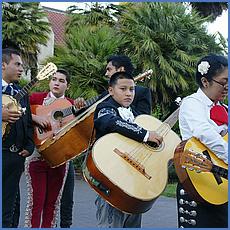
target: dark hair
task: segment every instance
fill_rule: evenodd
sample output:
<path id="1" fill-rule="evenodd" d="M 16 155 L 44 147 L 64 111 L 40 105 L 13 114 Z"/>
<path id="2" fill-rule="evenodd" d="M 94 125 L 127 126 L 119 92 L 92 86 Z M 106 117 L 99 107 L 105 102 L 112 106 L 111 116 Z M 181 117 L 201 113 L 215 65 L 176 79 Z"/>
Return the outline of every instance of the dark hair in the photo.
<path id="1" fill-rule="evenodd" d="M 5 62 L 6 64 L 10 64 L 9 63 L 12 58 L 12 54 L 14 54 L 20 56 L 20 52 L 18 50 L 11 48 L 6 48 L 2 49 L 2 62 Z"/>
<path id="2" fill-rule="evenodd" d="M 125 71 L 126 72 L 130 74 L 132 74 L 134 69 L 134 68 L 131 61 L 129 57 L 125 55 L 113 55 L 107 58 L 107 63 L 112 62 L 112 65 L 116 67 L 116 69 L 117 69 L 123 66 Z"/>
<path id="3" fill-rule="evenodd" d="M 112 87 L 117 84 L 118 79 L 130 79 L 134 81 L 134 78 L 129 73 L 125 72 L 118 72 L 114 73 L 111 77 L 109 81 L 109 86 L 113 86 Z"/>
<path id="4" fill-rule="evenodd" d="M 201 78 L 204 77 L 210 82 L 215 76 L 220 74 L 224 71 L 227 66 L 228 68 L 228 61 L 226 57 L 220 55 L 210 54 L 209 55 L 202 58 L 198 63 L 196 69 L 196 81 L 200 87 L 203 87 L 203 85 L 201 81 Z M 203 61 L 209 62 L 207 63 L 211 66 L 208 69 L 207 73 L 203 73 L 203 75 L 198 71 L 198 67 L 201 62 L 205 62 Z"/>
<path id="5" fill-rule="evenodd" d="M 60 73 L 66 76 L 66 77 L 67 84 L 69 84 L 71 79 L 70 80 L 70 76 L 68 72 L 69 71 L 67 71 L 63 69 L 59 69 L 55 72 L 58 73 Z"/>

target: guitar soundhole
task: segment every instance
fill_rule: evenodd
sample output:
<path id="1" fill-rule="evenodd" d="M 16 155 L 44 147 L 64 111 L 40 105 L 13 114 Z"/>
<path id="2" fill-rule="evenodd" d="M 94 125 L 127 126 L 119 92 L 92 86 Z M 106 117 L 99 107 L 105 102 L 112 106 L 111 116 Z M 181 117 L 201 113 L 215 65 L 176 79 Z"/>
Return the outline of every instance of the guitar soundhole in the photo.
<path id="1" fill-rule="evenodd" d="M 164 147 L 165 143 L 164 145 L 164 140 L 159 146 L 154 142 L 147 142 L 146 141 L 145 146 L 149 147 L 149 148 L 154 150 L 157 151 L 161 151 Z"/>
<path id="2" fill-rule="evenodd" d="M 158 143 L 153 142 L 149 142 L 148 140 L 147 144 L 151 147 L 153 148 L 157 148 L 160 147 L 156 144 Z"/>
<path id="3" fill-rule="evenodd" d="M 59 111 L 55 111 L 53 115 L 53 118 L 56 120 L 61 120 L 64 116 L 63 112 Z"/>

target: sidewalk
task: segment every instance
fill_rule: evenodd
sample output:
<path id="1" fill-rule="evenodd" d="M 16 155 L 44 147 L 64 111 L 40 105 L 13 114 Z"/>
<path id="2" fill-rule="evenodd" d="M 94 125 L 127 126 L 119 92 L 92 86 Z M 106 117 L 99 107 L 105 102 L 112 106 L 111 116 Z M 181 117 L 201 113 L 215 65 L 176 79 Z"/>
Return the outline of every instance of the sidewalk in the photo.
<path id="1" fill-rule="evenodd" d="M 91 228 L 89 227 L 96 228 L 96 220 L 95 215 L 96 209 L 94 203 L 95 198 L 96 194 L 82 178 L 77 175 L 75 179 L 74 199 L 73 222 L 72 228 L 80 227 L 79 228 L 85 227 Z M 147 212 L 143 214 L 142 227 L 145 228 L 177 228 L 177 220 L 176 199 L 172 198 L 169 198 L 161 196 L 156 201 L 151 209 Z M 26 194 L 25 177 L 23 173 L 20 184 L 21 194 L 21 215 L 20 220 L 19 227 L 24 227 L 24 218 L 26 199 Z"/>

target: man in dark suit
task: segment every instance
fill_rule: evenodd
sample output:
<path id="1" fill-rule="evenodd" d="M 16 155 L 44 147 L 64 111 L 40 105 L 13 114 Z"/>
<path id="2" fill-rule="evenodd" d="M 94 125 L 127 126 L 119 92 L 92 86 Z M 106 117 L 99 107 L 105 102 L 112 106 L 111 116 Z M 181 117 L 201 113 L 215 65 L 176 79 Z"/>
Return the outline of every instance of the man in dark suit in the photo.
<path id="1" fill-rule="evenodd" d="M 148 88 L 136 85 L 135 88 L 135 95 L 134 100 L 132 104 L 136 113 L 139 115 L 142 114 L 151 114 L 152 109 L 152 105 L 151 92 Z M 131 61 L 129 57 L 124 55 L 113 55 L 109 57 L 108 56 L 105 77 L 106 75 L 109 79 L 115 72 L 120 72 L 124 71 L 132 75 L 134 68 Z"/>
<path id="2" fill-rule="evenodd" d="M 27 156 L 31 155 L 34 149 L 32 120 L 28 96 L 26 95 L 19 102 L 21 106 L 25 110 L 23 113 L 20 111 L 13 111 L 12 106 L 8 104 L 4 105 L 4 101 L 3 99 L 2 116 L 2 121 L 10 123 L 2 140 L 2 227 L 13 227 L 13 217 L 15 209 L 15 204 L 19 187 L 19 183 L 21 175 L 24 169 L 24 163 Z M 7 48 L 2 50 L 2 93 L 7 95 L 14 96 L 19 92 L 20 88 L 15 84 L 20 78 L 23 72 L 23 66 L 20 54 L 17 50 Z"/>
<path id="3" fill-rule="evenodd" d="M 149 114 L 150 116 L 152 109 L 152 105 L 151 92 L 148 88 L 136 85 L 135 88 L 135 95 L 134 100 L 132 104 L 134 112 L 138 115 L 143 114 Z M 112 55 L 107 58 L 107 63 L 105 76 L 109 79 L 114 73 L 119 72 L 127 72 L 127 73 L 132 75 L 134 68 L 131 61 L 129 57 L 125 55 Z M 83 107 L 85 102 L 83 98 L 77 98 L 75 101 L 78 107 Z M 108 92 L 109 91 L 104 91 L 99 98 L 99 100 L 105 96 Z"/>

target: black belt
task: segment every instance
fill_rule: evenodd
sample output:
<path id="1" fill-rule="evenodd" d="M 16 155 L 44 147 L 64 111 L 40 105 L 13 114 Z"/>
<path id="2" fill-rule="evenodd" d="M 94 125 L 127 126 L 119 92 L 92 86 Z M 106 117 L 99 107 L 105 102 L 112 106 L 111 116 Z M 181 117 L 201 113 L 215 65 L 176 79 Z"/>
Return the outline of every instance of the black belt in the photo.
<path id="1" fill-rule="evenodd" d="M 2 147 L 3 152 L 4 151 L 8 151 L 13 152 L 15 153 L 20 151 L 21 149 L 22 148 L 18 148 L 15 144 L 10 145 L 12 146 L 6 147 Z"/>

